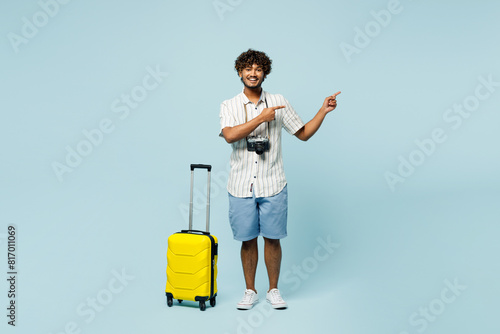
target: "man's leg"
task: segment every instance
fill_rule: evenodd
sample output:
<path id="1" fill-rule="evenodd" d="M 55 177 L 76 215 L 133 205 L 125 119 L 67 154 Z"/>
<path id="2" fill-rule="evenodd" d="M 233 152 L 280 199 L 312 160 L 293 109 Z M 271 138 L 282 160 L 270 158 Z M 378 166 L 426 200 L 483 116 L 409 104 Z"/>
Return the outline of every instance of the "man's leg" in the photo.
<path id="1" fill-rule="evenodd" d="M 260 232 L 263 237 L 265 242 L 264 251 L 264 257 L 269 279 L 269 289 L 266 295 L 266 299 L 274 309 L 284 309 L 288 307 L 286 303 L 282 298 L 280 292 L 277 288 L 279 278 L 282 254 L 280 239 L 286 237 L 287 233 L 286 227 L 287 223 L 287 187 L 285 186 L 281 192 L 271 197 L 259 198 L 259 214 Z"/>
<path id="2" fill-rule="evenodd" d="M 272 239 L 264 238 L 265 242 L 264 252 L 265 262 L 267 269 L 269 280 L 269 290 L 277 288 L 280 271 L 281 262 L 282 256 L 282 252 L 280 243 L 280 239 Z"/>
<path id="3" fill-rule="evenodd" d="M 246 289 L 250 289 L 256 292 L 255 283 L 256 270 L 257 266 L 258 258 L 258 249 L 257 238 L 247 241 L 242 241 L 241 254 L 241 258 L 246 285 Z"/>
<path id="4" fill-rule="evenodd" d="M 229 194 L 229 218 L 235 241 L 236 240 L 242 241 L 241 250 L 241 259 L 245 281 L 246 289 L 243 298 L 236 305 L 238 309 L 247 310 L 252 308 L 259 301 L 255 285 L 255 280 L 258 257 L 258 249 L 257 238 L 259 235 L 259 220 L 257 206 L 254 198 L 238 198 Z"/>

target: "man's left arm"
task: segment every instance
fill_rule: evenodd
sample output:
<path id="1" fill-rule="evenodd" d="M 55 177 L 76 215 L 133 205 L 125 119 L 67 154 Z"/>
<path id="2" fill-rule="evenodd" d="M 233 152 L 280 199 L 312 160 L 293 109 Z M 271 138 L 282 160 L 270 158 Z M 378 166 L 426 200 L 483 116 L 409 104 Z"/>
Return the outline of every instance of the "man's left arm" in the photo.
<path id="1" fill-rule="evenodd" d="M 340 91 L 330 96 L 326 97 L 322 106 L 318 112 L 313 118 L 294 134 L 298 138 L 303 141 L 306 141 L 314 135 L 320 127 L 323 121 L 327 114 L 335 109 L 337 105 L 336 96 L 340 94 Z"/>

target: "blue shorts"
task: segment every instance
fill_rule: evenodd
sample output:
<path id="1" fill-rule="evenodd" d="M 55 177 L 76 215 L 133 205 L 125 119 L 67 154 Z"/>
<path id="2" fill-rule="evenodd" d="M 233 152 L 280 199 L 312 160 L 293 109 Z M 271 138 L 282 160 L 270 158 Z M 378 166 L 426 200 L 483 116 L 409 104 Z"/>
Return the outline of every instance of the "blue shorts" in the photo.
<path id="1" fill-rule="evenodd" d="M 246 241 L 254 239 L 260 235 L 269 239 L 281 239 L 287 236 L 287 211 L 288 205 L 287 186 L 285 185 L 284 189 L 279 193 L 273 196 L 260 198 L 250 197 L 241 198 L 233 196 L 229 193 L 229 220 L 233 232 L 234 238 L 239 241 Z"/>

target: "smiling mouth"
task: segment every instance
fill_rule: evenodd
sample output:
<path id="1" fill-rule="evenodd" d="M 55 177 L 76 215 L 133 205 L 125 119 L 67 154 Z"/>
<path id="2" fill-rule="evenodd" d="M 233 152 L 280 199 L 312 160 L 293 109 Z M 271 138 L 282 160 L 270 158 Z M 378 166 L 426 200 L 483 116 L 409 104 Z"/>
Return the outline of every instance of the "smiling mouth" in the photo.
<path id="1" fill-rule="evenodd" d="M 248 81 L 252 83 L 257 83 L 258 81 L 258 79 L 254 78 L 248 79 Z"/>

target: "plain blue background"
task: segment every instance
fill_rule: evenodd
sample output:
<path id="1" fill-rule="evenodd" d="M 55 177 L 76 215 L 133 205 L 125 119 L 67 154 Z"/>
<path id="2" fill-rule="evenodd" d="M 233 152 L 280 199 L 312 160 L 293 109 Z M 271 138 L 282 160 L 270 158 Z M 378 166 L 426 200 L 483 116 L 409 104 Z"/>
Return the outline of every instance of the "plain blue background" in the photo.
<path id="1" fill-rule="evenodd" d="M 383 1 L 159 1 L 73 1 L 55 6 L 52 0 L 1 3 L 1 65 L 0 246 L 6 275 L 6 226 L 16 225 L 18 234 L 17 326 L 13 329 L 2 315 L 2 331 L 25 333 L 163 333 L 171 331 L 221 333 L 327 332 L 334 333 L 498 333 L 499 279 L 500 158 L 499 153 L 500 87 L 480 88 L 481 94 L 489 93 L 460 124 L 445 120 L 453 106 L 472 102 L 481 78 L 500 82 L 500 48 L 498 40 L 500 5 L 495 1 L 444 1 L 402 0 L 396 5 Z M 284 311 L 269 310 L 264 303 L 267 279 L 262 256 L 256 280 L 262 303 L 252 311 L 242 312 L 234 309 L 245 288 L 239 260 L 239 243 L 233 240 L 227 217 L 227 181 L 230 146 L 219 137 L 219 103 L 241 92 L 242 86 L 233 68 L 235 58 L 249 47 L 265 51 L 273 60 L 273 70 L 262 86 L 269 92 L 284 94 L 305 122 L 312 118 L 327 96 L 341 89 L 336 110 L 329 114 L 318 133 L 306 144 L 283 132 L 284 161 L 289 187 L 289 237 L 284 238 L 281 289 L 290 309 Z M 168 308 L 164 299 L 167 236 L 187 226 L 190 163 L 213 164 L 211 230 L 220 240 L 218 305 L 201 313 L 194 303 Z M 72 170 L 58 178 L 52 164 L 64 164 L 69 149 L 86 146 L 84 132 L 96 129 L 103 120 L 113 126 Z M 196 174 L 195 223 L 204 226 L 205 174 Z M 386 180 L 386 172 L 397 174 L 402 160 L 411 158 L 419 164 L 391 189 Z M 423 154 L 415 142 L 429 140 L 436 128 L 447 138 Z M 163 72 L 158 84 L 149 92 L 140 88 L 149 69 Z M 126 116 L 121 95 L 146 92 Z M 381 25 L 374 19 L 390 6 L 399 10 Z M 5 314 L 8 303 L 6 279 L 2 279 L 1 304 Z M 346 57 L 341 48 L 347 44 L 357 47 L 357 52 Z M 43 3 L 52 3 L 51 16 L 42 12 Z M 127 278 L 121 283 L 115 279 L 116 272 L 125 272 Z M 446 284 L 459 284 L 454 294 Z M 17 47 L 12 38 L 26 38 Z M 330 254 L 320 245 L 330 242 Z M 363 40 L 359 30 L 372 34 Z M 90 312 L 93 299 L 100 303 Z M 26 27 L 36 21 L 39 27 Z"/>

